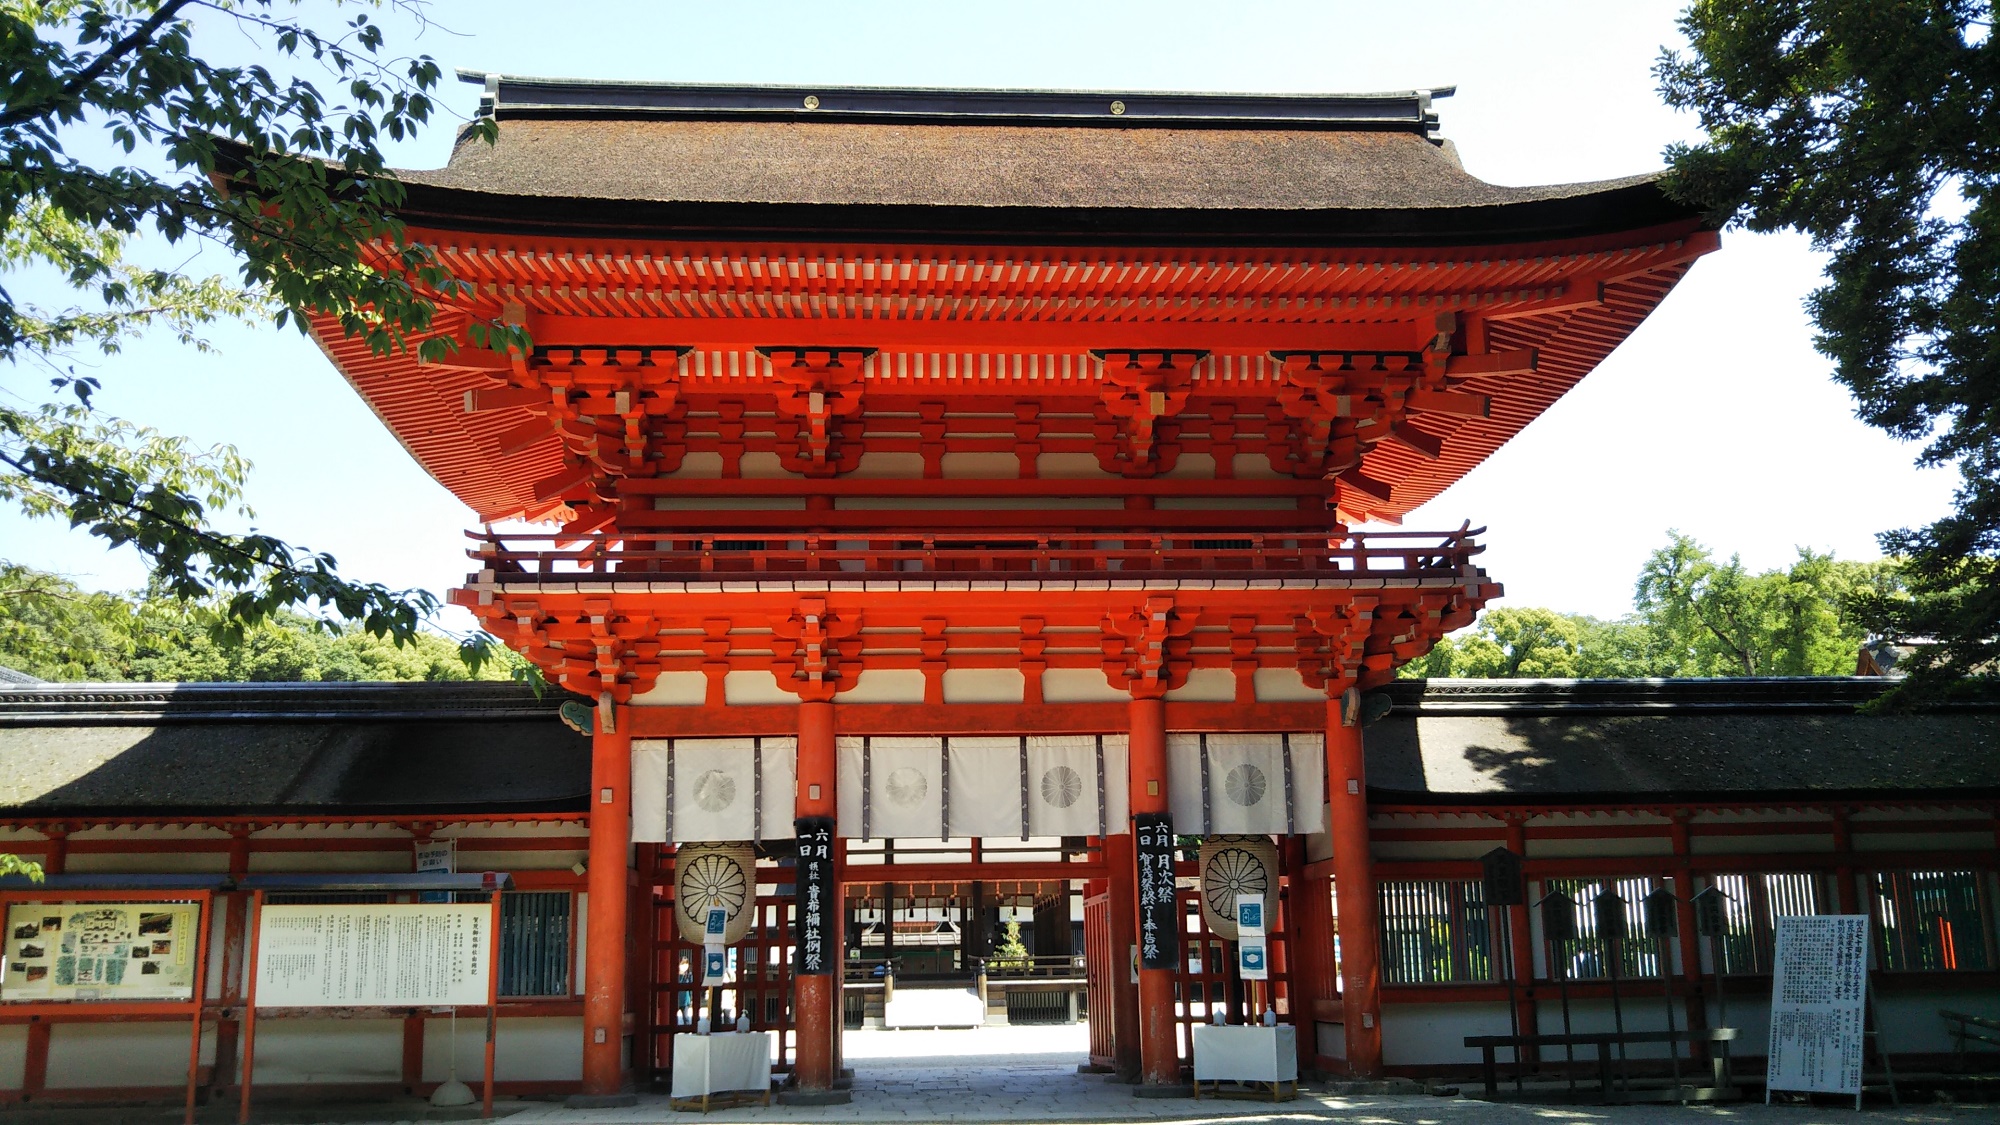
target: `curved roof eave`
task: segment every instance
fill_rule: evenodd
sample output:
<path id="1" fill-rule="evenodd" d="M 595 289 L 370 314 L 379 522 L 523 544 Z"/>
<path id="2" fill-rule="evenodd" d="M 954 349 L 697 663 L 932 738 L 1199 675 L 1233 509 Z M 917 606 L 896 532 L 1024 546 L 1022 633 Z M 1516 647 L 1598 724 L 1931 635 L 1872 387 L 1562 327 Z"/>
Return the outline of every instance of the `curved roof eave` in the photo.
<path id="1" fill-rule="evenodd" d="M 1656 175 L 1610 181 L 1573 194 L 1499 204 L 1400 208 L 1248 209 L 974 206 L 844 203 L 680 202 L 509 194 L 410 182 L 399 215 L 414 225 L 451 230 L 581 237 L 732 238 L 812 242 L 875 241 L 1199 246 L 1223 245 L 1415 247 L 1492 245 L 1552 242 L 1678 225 L 1703 226 L 1701 210 L 1669 198 Z"/>

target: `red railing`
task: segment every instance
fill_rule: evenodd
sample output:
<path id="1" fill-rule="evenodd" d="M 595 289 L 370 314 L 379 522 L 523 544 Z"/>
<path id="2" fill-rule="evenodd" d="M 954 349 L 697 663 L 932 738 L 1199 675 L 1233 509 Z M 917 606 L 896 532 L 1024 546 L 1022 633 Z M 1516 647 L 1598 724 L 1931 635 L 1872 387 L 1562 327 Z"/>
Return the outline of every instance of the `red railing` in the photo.
<path id="1" fill-rule="evenodd" d="M 1139 534 L 1125 531 L 1034 535 L 968 532 L 876 531 L 851 534 L 788 532 L 785 537 L 690 531 L 573 536 L 468 531 L 475 545 L 468 553 L 501 585 L 580 577 L 751 575 L 914 579 L 928 577 L 1017 579 L 1025 575 L 1088 576 L 1160 574 L 1251 579 L 1293 575 L 1413 578 L 1470 577 L 1471 558 L 1485 549 L 1472 538 L 1485 530 L 1467 525 L 1450 532 L 1355 532 L 1329 537 L 1323 529 L 1286 532 Z"/>

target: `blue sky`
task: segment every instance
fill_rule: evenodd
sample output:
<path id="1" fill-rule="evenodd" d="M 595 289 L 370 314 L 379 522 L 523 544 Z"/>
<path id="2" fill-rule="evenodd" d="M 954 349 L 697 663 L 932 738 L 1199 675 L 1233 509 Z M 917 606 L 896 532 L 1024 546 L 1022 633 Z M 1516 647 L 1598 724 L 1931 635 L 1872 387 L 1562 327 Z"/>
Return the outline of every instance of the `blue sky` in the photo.
<path id="1" fill-rule="evenodd" d="M 1500 184 L 1554 183 L 1615 177 L 1658 168 L 1665 144 L 1694 137 L 1695 123 L 1660 106 L 1649 71 L 1662 46 L 1675 41 L 1676 3 L 1159 3 L 548 3 L 438 1 L 423 33 L 388 11 L 393 43 L 456 68 L 574 77 L 761 83 L 1352 92 L 1457 85 L 1436 108 L 1470 172 Z M 1801 301 L 1816 282 L 1820 264 L 1801 238 L 1732 233 L 1606 363 L 1505 449 L 1407 521 L 1410 528 L 1487 524 L 1485 565 L 1508 589 L 1506 603 L 1614 616 L 1627 610 L 1636 569 L 1673 526 L 1758 568 L 1783 565 L 1800 545 L 1874 558 L 1876 531 L 1930 520 L 1947 508 L 1954 475 L 1911 467 L 1917 450 L 1861 425 L 1812 344 Z M 249 494 L 259 528 L 337 556 L 349 577 L 441 591 L 461 580 L 470 512 L 418 469 L 312 344 L 287 328 L 228 326 L 213 333 L 220 354 L 203 355 L 157 340 L 88 362 L 108 410 L 205 443 L 232 442 L 256 463 Z M 128 589 L 143 579 L 138 559 L 46 522 L 34 523 L 0 513 L 0 558 L 60 571 L 89 586 Z M 402 167 L 442 164 L 452 133 L 450 121 L 392 151 Z M 239 55 L 254 46 L 231 27 L 203 26 L 198 33 L 217 50 Z M 456 116 L 470 115 L 478 89 L 452 82 L 440 93 Z M 0 389 L 36 395 L 42 372 L 0 370 Z"/>

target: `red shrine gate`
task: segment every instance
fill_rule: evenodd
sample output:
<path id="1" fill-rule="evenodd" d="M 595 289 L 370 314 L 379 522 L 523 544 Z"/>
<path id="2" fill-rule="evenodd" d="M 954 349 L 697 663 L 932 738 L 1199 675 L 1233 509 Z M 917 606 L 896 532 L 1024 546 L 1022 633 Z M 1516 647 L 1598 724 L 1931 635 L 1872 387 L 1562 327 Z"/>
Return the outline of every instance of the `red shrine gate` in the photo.
<path id="1" fill-rule="evenodd" d="M 1284 896 L 1274 991 L 1310 1062 L 1369 1075 L 1381 1070 L 1380 1002 L 1359 699 L 1500 593 L 1475 563 L 1474 532 L 1352 531 L 1353 523 L 1395 522 L 1479 463 L 1591 369 L 1647 315 L 1716 236 L 1647 180 L 1515 190 L 1472 179 L 1434 136 L 1427 93 L 1377 97 L 1137 96 L 631 86 L 489 78 L 486 110 L 501 121 L 498 146 L 463 145 L 445 170 L 408 174 L 407 230 L 469 287 L 442 300 L 437 330 L 460 347 L 443 363 L 374 353 L 320 322 L 327 351 L 418 459 L 490 524 L 526 518 L 555 530 L 475 533 L 476 571 L 452 597 L 561 686 L 595 705 L 583 1090 L 614 1096 L 681 1014 L 678 942 L 627 905 L 627 843 L 641 840 L 640 885 L 668 888 L 674 843 L 740 841 L 780 854 L 797 818 L 835 826 L 834 891 L 857 882 L 1083 881 L 1094 1021 L 1108 1059 L 1154 1087 L 1179 1083 L 1194 990 L 1219 984 L 1208 958 L 1129 971 L 1117 952 L 1137 944 L 1133 817 L 1168 817 L 1183 836 L 1223 832 L 1213 792 L 1283 794 L 1284 819 L 1250 821 L 1249 834 L 1279 839 Z M 769 860 L 756 876 L 753 1002 L 758 1023 L 788 1029 L 797 1087 L 825 1093 L 838 1075 L 843 972 L 800 973 L 781 918 L 787 870 Z M 1098 818 L 1051 835 L 1083 838 L 1082 862 L 856 866 L 849 844 L 904 832 L 988 839 L 1033 835 L 1030 754 L 1073 755 L 1055 776 L 1093 782 Z M 525 326 L 534 350 L 501 356 L 470 347 L 474 320 Z M 1255 787 L 1210 777 L 1211 735 L 1232 754 L 1264 754 Z M 892 825 L 897 770 L 924 781 L 921 817 Z M 1331 883 L 1346 937 L 1335 963 Z M 872 773 L 868 750 L 908 760 Z"/>

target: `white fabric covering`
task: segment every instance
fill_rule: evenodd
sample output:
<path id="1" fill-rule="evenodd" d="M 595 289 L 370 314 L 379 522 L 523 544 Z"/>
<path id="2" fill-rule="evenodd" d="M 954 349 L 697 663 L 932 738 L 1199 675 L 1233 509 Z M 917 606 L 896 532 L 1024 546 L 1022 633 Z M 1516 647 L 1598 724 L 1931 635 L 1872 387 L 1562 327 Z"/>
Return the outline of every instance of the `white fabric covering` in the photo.
<path id="1" fill-rule="evenodd" d="M 1285 745 L 1289 737 L 1291 766 L 1292 820 L 1289 831 L 1303 835 L 1321 830 L 1324 816 L 1324 767 L 1323 736 L 1315 734 L 1225 733 L 1202 735 L 1180 733 L 1168 735 L 1169 796 L 1176 832 L 1184 835 L 1281 834 L 1288 832 L 1285 804 Z M 1208 754 L 1207 817 L 1204 821 L 1201 757 L 1204 740 Z"/>
<path id="2" fill-rule="evenodd" d="M 943 831 L 943 778 L 942 739 L 935 737 L 878 736 L 867 738 L 847 736 L 838 739 L 839 822 L 841 836 L 861 838 L 939 838 Z M 865 815 L 862 799 L 865 772 L 869 799 Z"/>
<path id="3" fill-rule="evenodd" d="M 675 1035 L 671 1098 L 699 1098 L 706 1094 L 742 1091 L 762 1092 L 769 1090 L 771 1041 L 769 1032 L 724 1032 L 705 1036 L 683 1033 Z"/>
<path id="4" fill-rule="evenodd" d="M 632 839 L 641 842 L 723 842 L 752 840 L 759 825 L 754 803 L 759 787 L 758 769 L 761 760 L 762 839 L 789 839 L 793 833 L 796 738 L 773 736 L 760 738 L 715 738 L 635 741 L 633 754 Z M 670 770 L 673 790 L 672 822 L 668 822 L 667 793 Z"/>
<path id="5" fill-rule="evenodd" d="M 950 739 L 951 774 L 951 828 L 953 836 L 989 838 L 1018 838 L 1021 834 L 1019 737 L 955 736 Z"/>
<path id="6" fill-rule="evenodd" d="M 1220 1026 L 1196 1023 L 1193 1027 L 1194 1077 L 1195 1081 L 1296 1082 L 1298 1077 L 1297 1065 L 1296 1030 L 1293 1025 L 1281 1024 L 1273 1027 L 1236 1025 Z"/>

